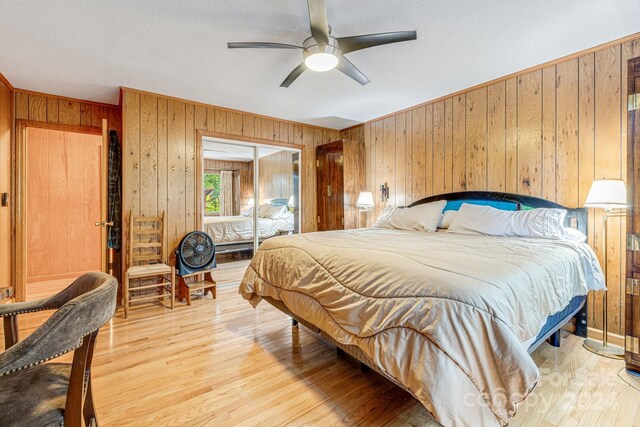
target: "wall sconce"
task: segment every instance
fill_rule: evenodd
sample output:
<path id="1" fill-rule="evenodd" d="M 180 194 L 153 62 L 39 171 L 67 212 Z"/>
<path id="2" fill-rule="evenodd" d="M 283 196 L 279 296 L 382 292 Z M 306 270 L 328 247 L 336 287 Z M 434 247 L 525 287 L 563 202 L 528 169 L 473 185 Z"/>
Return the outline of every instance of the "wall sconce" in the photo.
<path id="1" fill-rule="evenodd" d="M 387 201 L 389 197 L 389 188 L 386 183 L 380 185 L 381 201 L 383 203 Z"/>

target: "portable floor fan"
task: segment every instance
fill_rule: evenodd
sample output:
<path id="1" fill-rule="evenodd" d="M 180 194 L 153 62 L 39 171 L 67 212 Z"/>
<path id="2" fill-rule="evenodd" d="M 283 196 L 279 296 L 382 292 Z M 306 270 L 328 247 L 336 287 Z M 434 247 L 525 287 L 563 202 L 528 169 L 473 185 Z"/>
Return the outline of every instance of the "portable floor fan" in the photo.
<path id="1" fill-rule="evenodd" d="M 184 236 L 180 242 L 176 251 L 176 269 L 178 275 L 183 276 L 205 270 L 209 270 L 216 267 L 215 252 L 215 244 L 212 238 L 208 234 L 201 231 L 193 231 Z"/>

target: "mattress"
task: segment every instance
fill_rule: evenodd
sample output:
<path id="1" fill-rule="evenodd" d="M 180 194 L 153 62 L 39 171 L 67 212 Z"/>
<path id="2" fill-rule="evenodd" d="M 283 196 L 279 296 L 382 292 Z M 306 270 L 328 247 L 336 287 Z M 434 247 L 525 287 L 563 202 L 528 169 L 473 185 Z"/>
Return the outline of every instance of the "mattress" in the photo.
<path id="1" fill-rule="evenodd" d="M 216 244 L 247 241 L 253 241 L 254 236 L 253 225 L 253 217 L 240 216 L 208 216 L 204 218 L 203 225 L 203 230 L 211 236 Z M 294 229 L 294 219 L 293 214 L 289 212 L 286 218 L 277 219 L 263 218 L 258 218 L 258 227 L 259 233 L 258 237 L 261 239 L 269 238 L 283 232 L 292 232 Z"/>
<path id="2" fill-rule="evenodd" d="M 557 328 L 558 326 L 562 326 L 562 322 L 569 317 L 571 317 L 580 310 L 585 303 L 587 298 L 586 295 L 580 295 L 574 297 L 569 303 L 568 305 L 561 310 L 549 316 L 536 337 L 532 340 L 532 344 L 528 348 L 531 353 L 540 344 L 542 340 L 546 339 L 550 332 Z"/>
<path id="3" fill-rule="evenodd" d="M 255 307 L 263 296 L 282 301 L 292 313 L 317 326 L 339 343 L 356 346 L 384 372 L 408 389 L 443 425 L 506 425 L 516 412 L 517 404 L 527 396 L 538 381 L 539 373 L 527 350 L 551 316 L 565 309 L 574 297 L 586 295 L 589 289 L 601 289 L 604 285 L 601 271 L 592 250 L 587 245 L 570 242 L 535 239 L 461 235 L 380 229 L 375 228 L 277 237 L 263 243 L 249 266 L 239 290 Z"/>

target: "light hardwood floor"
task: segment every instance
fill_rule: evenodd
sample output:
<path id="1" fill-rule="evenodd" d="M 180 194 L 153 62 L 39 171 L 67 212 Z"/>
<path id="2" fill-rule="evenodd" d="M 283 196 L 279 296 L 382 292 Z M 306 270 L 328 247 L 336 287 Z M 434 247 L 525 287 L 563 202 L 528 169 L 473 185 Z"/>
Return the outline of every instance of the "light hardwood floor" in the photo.
<path id="1" fill-rule="evenodd" d="M 247 262 L 221 265 L 216 278 L 221 284 L 216 302 L 209 297 L 196 299 L 191 307 L 179 302 L 173 311 L 156 304 L 147 304 L 134 307 L 126 321 L 120 308 L 114 319 L 100 331 L 94 361 L 94 390 L 99 418 L 102 426 L 155 426 L 162 425 L 195 426 L 220 425 L 437 425 L 422 406 L 408 394 L 373 372 L 362 373 L 355 362 L 347 357 L 337 357 L 334 347 L 303 327 L 292 327 L 288 318 L 264 302 L 254 309 L 237 294 L 237 285 Z M 559 350 L 545 344 L 532 355 L 541 370 L 541 381 L 534 391 L 521 405 L 511 426 L 640 426 L 640 394 L 616 376 L 623 362 L 598 357 L 581 348 L 581 339 L 568 334 Z M 42 314 L 31 314 L 20 317 L 20 331 L 24 336 L 38 326 L 46 317 Z M 71 360 L 69 354 L 61 359 Z"/>

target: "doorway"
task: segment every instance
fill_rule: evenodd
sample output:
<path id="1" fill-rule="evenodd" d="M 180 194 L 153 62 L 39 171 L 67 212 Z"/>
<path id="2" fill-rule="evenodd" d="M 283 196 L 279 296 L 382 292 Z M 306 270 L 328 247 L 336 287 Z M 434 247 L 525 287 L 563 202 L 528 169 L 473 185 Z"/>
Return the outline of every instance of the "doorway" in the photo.
<path id="1" fill-rule="evenodd" d="M 104 218 L 106 194 L 105 132 L 101 132 L 99 128 L 84 130 L 21 125 L 21 174 L 23 178 L 20 187 L 20 234 L 23 250 L 18 257 L 21 262 L 23 298 L 29 300 L 50 296 L 65 288 L 76 278 L 88 271 L 99 271 L 104 270 Z"/>

